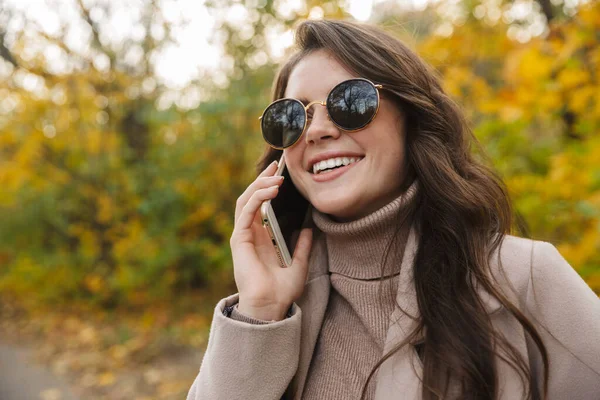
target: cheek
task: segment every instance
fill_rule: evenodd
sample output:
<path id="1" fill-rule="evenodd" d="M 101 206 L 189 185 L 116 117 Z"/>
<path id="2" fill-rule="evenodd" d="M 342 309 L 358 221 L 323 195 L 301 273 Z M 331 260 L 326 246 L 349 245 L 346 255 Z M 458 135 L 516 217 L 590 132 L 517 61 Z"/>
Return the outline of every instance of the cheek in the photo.
<path id="1" fill-rule="evenodd" d="M 284 149 L 284 152 L 286 167 L 291 175 L 297 174 L 299 168 L 301 168 L 302 162 L 302 152 L 298 151 L 300 146 L 296 145 L 289 149 Z"/>
<path id="2" fill-rule="evenodd" d="M 400 163 L 404 162 L 405 140 L 405 134 L 401 119 L 396 118 L 388 118 L 382 125 L 380 129 L 378 129 L 377 133 L 371 136 L 372 145 L 383 151 L 388 157 L 395 158 Z"/>
<path id="3" fill-rule="evenodd" d="M 306 189 L 306 179 L 309 178 L 305 173 L 302 162 L 303 158 L 304 150 L 303 148 L 304 144 L 299 143 L 290 149 L 285 149 L 284 153 L 286 161 L 286 168 L 293 184 L 300 193 L 305 199 L 308 199 L 308 193 Z"/>
<path id="4" fill-rule="evenodd" d="M 291 149 L 285 149 L 284 152 L 286 163 L 286 168 L 292 180 L 296 186 L 303 171 L 302 160 L 302 151 L 297 151 L 299 146 L 295 146 Z"/>

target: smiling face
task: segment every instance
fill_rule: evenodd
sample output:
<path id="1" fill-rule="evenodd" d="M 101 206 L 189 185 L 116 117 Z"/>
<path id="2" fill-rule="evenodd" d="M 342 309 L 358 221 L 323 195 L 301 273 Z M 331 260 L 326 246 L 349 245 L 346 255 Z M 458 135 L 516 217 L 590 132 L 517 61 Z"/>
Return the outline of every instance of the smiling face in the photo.
<path id="1" fill-rule="evenodd" d="M 308 110 L 309 124 L 302 138 L 293 146 L 284 150 L 287 168 L 294 184 L 300 192 L 318 210 L 339 221 L 349 221 L 363 217 L 387 204 L 400 195 L 404 174 L 405 142 L 403 114 L 382 90 L 379 111 L 371 123 L 364 129 L 353 132 L 344 131 L 338 128 L 329 120 L 326 108 L 318 104 L 314 105 Z M 330 90 L 340 82 L 357 77 L 324 50 L 317 50 L 302 59 L 293 69 L 288 80 L 285 96 L 310 102 L 315 101 L 325 101 Z M 322 155 L 327 158 L 346 157 L 360 158 L 359 161 L 329 172 L 313 173 L 313 164 L 311 160 Z"/>

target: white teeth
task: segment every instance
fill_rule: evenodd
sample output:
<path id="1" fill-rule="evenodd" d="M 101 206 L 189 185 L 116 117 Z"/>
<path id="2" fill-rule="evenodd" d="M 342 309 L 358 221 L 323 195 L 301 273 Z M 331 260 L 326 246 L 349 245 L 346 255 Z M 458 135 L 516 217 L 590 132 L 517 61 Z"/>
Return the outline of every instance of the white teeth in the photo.
<path id="1" fill-rule="evenodd" d="M 313 173 L 316 174 L 325 169 L 332 168 L 343 165 L 348 165 L 362 159 L 362 157 L 338 157 L 318 162 L 313 165 Z"/>

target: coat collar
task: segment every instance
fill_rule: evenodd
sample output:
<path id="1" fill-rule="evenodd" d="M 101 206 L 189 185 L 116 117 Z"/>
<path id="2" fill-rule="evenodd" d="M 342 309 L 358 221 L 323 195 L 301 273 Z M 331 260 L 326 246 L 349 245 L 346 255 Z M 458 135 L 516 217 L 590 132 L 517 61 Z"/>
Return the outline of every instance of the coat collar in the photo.
<path id="1" fill-rule="evenodd" d="M 297 303 L 302 311 L 300 352 L 298 368 L 288 390 L 288 399 L 301 400 L 311 360 L 323 321 L 328 302 L 330 290 L 330 280 L 326 263 L 316 263 L 315 260 L 327 260 L 327 250 L 325 236 L 321 231 L 315 229 L 311 254 L 309 262 L 310 267 L 304 293 Z M 413 280 L 413 266 L 418 248 L 418 236 L 413 222 L 410 229 L 401 265 L 396 300 L 397 304 L 390 317 L 390 322 L 384 346 L 384 355 L 414 330 L 420 317 Z M 402 399 L 421 399 L 422 364 L 413 346 L 410 344 L 403 347 L 381 365 L 375 377 L 377 382 L 375 400 L 385 400 L 403 394 Z M 477 290 L 489 315 L 501 308 L 501 304 L 492 296 L 482 290 Z M 417 341 L 423 337 L 417 337 Z"/>

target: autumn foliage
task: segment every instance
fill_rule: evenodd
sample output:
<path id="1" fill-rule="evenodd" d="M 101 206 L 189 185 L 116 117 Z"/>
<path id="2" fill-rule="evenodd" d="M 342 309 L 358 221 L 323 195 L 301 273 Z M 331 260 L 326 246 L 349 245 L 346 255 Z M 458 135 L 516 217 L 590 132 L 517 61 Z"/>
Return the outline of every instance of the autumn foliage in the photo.
<path id="1" fill-rule="evenodd" d="M 596 2 L 582 7 L 574 18 L 549 25 L 549 35 L 522 43 L 509 40 L 506 34 L 509 26 L 500 22 L 493 26 L 467 23 L 455 30 L 452 36 L 446 39 L 429 38 L 420 45 L 420 50 L 442 74 L 448 91 L 464 106 L 475 132 L 506 182 L 514 202 L 521 226 L 531 237 L 552 242 L 595 291 L 600 294 L 600 48 L 600 3 Z"/>
<path id="2" fill-rule="evenodd" d="M 233 290 L 228 239 L 232 229 L 235 200 L 253 177 L 254 164 L 262 149 L 257 118 L 267 102 L 275 61 L 248 67 L 249 46 L 230 25 L 221 27 L 231 37 L 228 50 L 235 63 L 227 85 L 198 84 L 205 96 L 197 108 L 158 107 L 158 99 L 168 90 L 156 82 L 148 65 L 132 69 L 119 66 L 119 54 L 93 43 L 112 61 L 104 69 L 89 61 L 68 72 L 51 71 L 42 55 L 26 56 L 26 37 L 19 38 L 10 49 L 11 58 L 0 62 L 6 78 L 0 81 L 0 291 L 28 305 L 80 302 L 103 308 L 141 306 L 170 301 L 204 291 L 222 294 Z M 476 134 L 509 187 L 521 229 L 534 238 L 552 241 L 595 291 L 600 294 L 600 9 L 597 2 L 582 6 L 575 15 L 551 21 L 547 33 L 522 43 L 507 36 L 510 24 L 501 20 L 492 25 L 471 15 L 447 36 L 432 34 L 416 40 L 415 49 L 440 72 L 448 92 L 463 106 Z M 40 36 L 39 40 L 62 49 L 66 57 L 75 57 L 57 38 Z M 147 53 L 161 44 L 146 38 L 142 44 Z M 275 19 L 276 13 L 267 9 L 259 11 Z"/>

